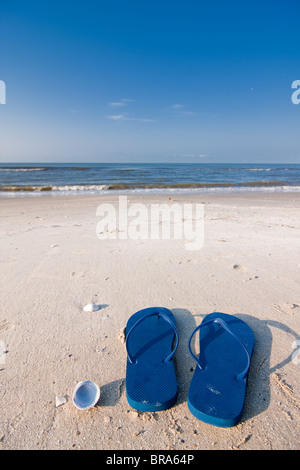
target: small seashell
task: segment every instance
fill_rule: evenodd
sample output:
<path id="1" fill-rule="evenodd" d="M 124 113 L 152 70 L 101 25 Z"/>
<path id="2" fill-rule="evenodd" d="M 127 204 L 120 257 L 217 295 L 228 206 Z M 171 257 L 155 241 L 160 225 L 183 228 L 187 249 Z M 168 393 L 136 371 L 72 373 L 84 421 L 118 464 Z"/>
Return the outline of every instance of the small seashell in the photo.
<path id="1" fill-rule="evenodd" d="M 96 311 L 100 309 L 100 305 L 94 304 L 88 304 L 82 309 L 86 312 L 92 312 Z"/>
<path id="2" fill-rule="evenodd" d="M 56 405 L 55 403 L 56 408 L 66 403 L 67 401 L 67 397 L 65 396 L 56 396 Z"/>
<path id="3" fill-rule="evenodd" d="M 93 382 L 88 380 L 89 381 L 83 381 L 77 384 L 73 394 L 73 403 L 75 407 L 81 410 L 86 410 L 96 405 L 99 400 L 100 396 L 100 390 L 98 386 Z"/>

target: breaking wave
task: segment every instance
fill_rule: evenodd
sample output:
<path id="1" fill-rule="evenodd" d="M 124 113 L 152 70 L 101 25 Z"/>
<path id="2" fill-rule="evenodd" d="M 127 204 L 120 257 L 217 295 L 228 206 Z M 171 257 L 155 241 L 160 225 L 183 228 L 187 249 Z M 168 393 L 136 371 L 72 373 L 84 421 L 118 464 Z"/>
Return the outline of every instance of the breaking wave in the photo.
<path id="1" fill-rule="evenodd" d="M 0 186 L 0 193 L 10 193 L 43 194 L 50 193 L 53 195 L 66 194 L 70 195 L 75 194 L 92 194 L 112 191 L 148 192 L 198 192 L 224 192 L 266 191 L 278 191 L 289 192 L 300 191 L 300 185 L 288 185 L 284 182 L 280 181 L 253 181 L 235 184 L 233 183 L 210 183 L 206 184 L 202 183 L 172 184 L 131 184 L 125 183 L 94 185 L 46 185 L 42 186 L 22 185 L 12 185 Z"/>

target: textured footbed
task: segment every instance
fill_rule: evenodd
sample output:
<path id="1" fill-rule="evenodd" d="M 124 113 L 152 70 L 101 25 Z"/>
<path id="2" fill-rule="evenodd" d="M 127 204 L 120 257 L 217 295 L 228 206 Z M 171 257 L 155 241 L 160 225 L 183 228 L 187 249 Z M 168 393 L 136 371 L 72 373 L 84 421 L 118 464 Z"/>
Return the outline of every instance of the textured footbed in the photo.
<path id="1" fill-rule="evenodd" d="M 212 323 L 199 329 L 200 354 L 199 359 L 202 369 L 197 365 L 188 391 L 188 406 L 192 414 L 199 419 L 207 423 L 222 427 L 230 427 L 236 425 L 241 418 L 244 404 L 248 373 L 241 381 L 235 377 L 245 369 L 247 362 L 247 356 L 243 348 L 235 338 L 216 323 Z M 226 322 L 230 329 L 245 345 L 251 359 L 254 342 L 253 332 L 245 322 L 233 316 L 221 313 L 214 313 L 206 316 L 202 322 L 219 318 Z"/>
<path id="2" fill-rule="evenodd" d="M 177 396 L 177 382 L 173 360 L 166 363 L 164 361 L 171 352 L 175 334 L 173 328 L 162 318 L 156 315 L 148 317 L 136 326 L 136 327 L 131 333 L 128 342 L 128 349 L 132 358 L 137 363 L 131 363 L 127 357 L 126 378 L 126 391 L 128 403 L 135 409 L 142 411 L 158 411 L 166 409 L 170 407 L 175 403 Z M 152 312 L 159 311 L 170 318 L 175 326 L 175 320 L 172 314 L 168 309 L 160 308 L 148 308 L 135 313 L 128 321 L 125 332 L 127 335 L 131 328 L 139 319 Z"/>

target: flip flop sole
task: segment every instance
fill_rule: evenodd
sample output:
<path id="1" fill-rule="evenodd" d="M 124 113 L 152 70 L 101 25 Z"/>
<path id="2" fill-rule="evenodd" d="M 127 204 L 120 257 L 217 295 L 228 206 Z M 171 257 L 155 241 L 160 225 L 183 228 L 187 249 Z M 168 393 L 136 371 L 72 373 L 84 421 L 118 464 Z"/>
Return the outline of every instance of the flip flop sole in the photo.
<path id="1" fill-rule="evenodd" d="M 175 320 L 173 315 L 168 309 L 162 308 L 148 308 L 135 313 L 128 321 L 125 332 L 127 336 L 130 331 L 130 339 L 128 342 L 128 353 L 126 371 L 126 393 L 128 402 L 131 407 L 140 411 L 159 411 L 167 409 L 175 404 L 177 397 L 177 382 L 173 359 L 165 362 L 165 359 L 171 354 L 175 335 L 174 331 L 175 325 Z M 174 326 L 173 328 L 163 317 L 172 322 Z"/>
<path id="2" fill-rule="evenodd" d="M 206 316 L 201 323 L 210 322 L 201 328 L 199 337 L 200 349 L 199 362 L 202 368 L 197 365 L 188 391 L 188 407 L 192 414 L 201 421 L 220 427 L 230 427 L 235 425 L 240 421 L 244 405 L 248 373 L 248 369 L 243 378 L 238 378 L 239 374 L 244 370 L 247 363 L 247 356 L 242 346 L 236 338 L 216 322 L 211 322 L 218 319 L 225 322 L 231 332 L 241 341 L 248 352 L 250 361 L 254 343 L 254 336 L 252 331 L 246 323 L 236 317 L 220 313 L 213 313 Z"/>

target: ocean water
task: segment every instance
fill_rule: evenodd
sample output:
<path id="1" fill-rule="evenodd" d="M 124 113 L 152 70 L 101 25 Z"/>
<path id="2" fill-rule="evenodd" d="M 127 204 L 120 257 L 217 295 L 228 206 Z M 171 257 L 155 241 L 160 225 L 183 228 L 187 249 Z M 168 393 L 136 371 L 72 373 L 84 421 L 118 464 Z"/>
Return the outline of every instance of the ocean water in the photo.
<path id="1" fill-rule="evenodd" d="M 10 164 L 0 164 L 0 197 L 59 195 L 94 194 L 102 194 L 109 191 L 126 192 L 243 192 L 251 191 L 272 192 L 293 192 L 300 191 L 300 164 L 174 164 L 163 163 L 159 164 L 127 163 L 119 163 L 39 164 Z"/>

